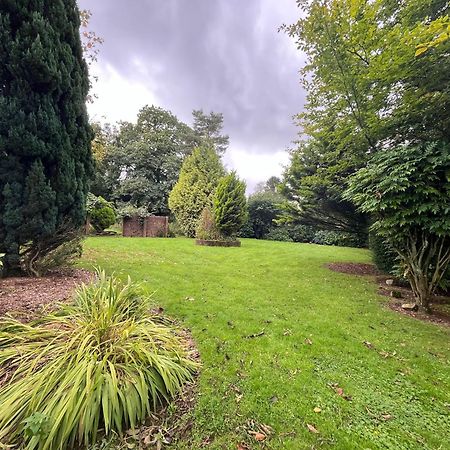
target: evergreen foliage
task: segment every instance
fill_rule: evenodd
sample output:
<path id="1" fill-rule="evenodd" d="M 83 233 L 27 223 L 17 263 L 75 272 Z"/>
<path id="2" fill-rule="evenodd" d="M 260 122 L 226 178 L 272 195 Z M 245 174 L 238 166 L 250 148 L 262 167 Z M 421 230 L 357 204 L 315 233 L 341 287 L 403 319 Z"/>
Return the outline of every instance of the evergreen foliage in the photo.
<path id="1" fill-rule="evenodd" d="M 180 228 L 185 235 L 190 237 L 194 237 L 198 225 L 198 221 L 202 212 L 205 207 L 212 207 L 213 203 L 213 196 L 219 182 L 220 178 L 224 175 L 225 171 L 219 156 L 212 147 L 198 147 L 184 161 L 181 169 L 179 178 L 169 196 L 169 206 L 177 221 Z"/>
<path id="2" fill-rule="evenodd" d="M 235 237 L 245 222 L 247 217 L 247 209 L 245 193 L 246 186 L 244 182 L 239 179 L 234 171 L 221 179 L 218 185 L 215 193 L 213 202 L 214 208 L 213 210 L 215 223 L 219 231 L 226 237 Z"/>
<path id="3" fill-rule="evenodd" d="M 209 114 L 205 114 L 202 110 L 195 110 L 192 112 L 194 120 L 193 127 L 199 145 L 212 146 L 219 155 L 223 155 L 228 147 L 229 143 L 229 135 L 222 135 L 223 121 L 223 114 L 211 112 Z"/>
<path id="4" fill-rule="evenodd" d="M 3 273 L 7 275 L 19 271 L 23 246 L 39 248 L 39 241 L 46 241 L 68 222 L 73 227 L 81 226 L 85 219 L 85 204 L 89 178 L 93 170 L 90 147 L 91 129 L 88 123 L 85 103 L 89 85 L 87 68 L 83 58 L 79 32 L 80 20 L 76 0 L 59 1 L 45 0 L 31 2 L 19 0 L 2 2 L 0 16 L 0 253 L 5 253 Z"/>

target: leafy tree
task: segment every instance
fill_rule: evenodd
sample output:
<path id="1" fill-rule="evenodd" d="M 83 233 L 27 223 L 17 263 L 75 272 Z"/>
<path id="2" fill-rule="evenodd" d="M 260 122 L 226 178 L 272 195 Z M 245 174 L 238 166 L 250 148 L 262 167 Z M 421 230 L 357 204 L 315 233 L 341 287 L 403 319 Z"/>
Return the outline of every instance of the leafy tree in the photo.
<path id="1" fill-rule="evenodd" d="M 170 112 L 156 106 L 145 106 L 139 113 L 136 124 L 128 123 L 121 123 L 118 130 L 108 138 L 112 142 L 107 145 L 105 156 L 99 165 L 99 171 L 103 172 L 100 177 L 103 186 L 110 190 L 109 199 L 121 204 L 127 203 L 138 208 L 144 208 L 151 213 L 159 215 L 165 215 L 169 213 L 168 204 L 168 195 L 177 181 L 183 160 L 192 150 L 195 139 L 193 131 L 185 124 L 181 122 Z M 101 193 L 101 189 L 97 189 L 96 193 Z"/>
<path id="2" fill-rule="evenodd" d="M 221 134 L 223 126 L 223 113 L 218 113 L 210 112 L 209 115 L 204 113 L 202 110 L 195 110 L 192 112 L 194 120 L 193 128 L 200 145 L 212 146 L 219 155 L 223 155 L 228 147 L 229 143 L 229 136 Z"/>
<path id="3" fill-rule="evenodd" d="M 221 179 L 214 195 L 213 204 L 214 208 L 213 210 L 215 223 L 219 231 L 226 237 L 234 237 L 245 223 L 247 216 L 246 200 L 245 193 L 246 186 L 244 182 L 239 179 L 234 171 Z"/>
<path id="4" fill-rule="evenodd" d="M 363 212 L 373 215 L 375 220 L 373 230 L 385 238 L 398 255 L 406 277 L 409 281 L 418 303 L 425 311 L 429 311 L 430 298 L 444 276 L 450 261 L 450 145 L 442 143 L 434 143 L 425 145 L 406 145 L 390 150 L 381 151 L 373 157 L 365 168 L 359 170 L 351 179 L 346 196 L 357 204 Z"/>
<path id="5" fill-rule="evenodd" d="M 258 239 L 264 239 L 270 231 L 271 231 L 276 227 L 275 220 L 279 218 L 283 213 L 281 206 L 285 199 L 279 194 L 269 191 L 262 191 L 251 195 L 248 200 L 248 225 L 252 231 L 252 235 L 249 237 L 254 237 Z"/>
<path id="6" fill-rule="evenodd" d="M 89 179 L 93 169 L 90 146 L 91 134 L 85 104 L 89 86 L 87 68 L 83 58 L 79 34 L 80 20 L 76 0 L 57 2 L 46 0 L 31 2 L 22 1 L 3 2 L 0 12 L 0 246 L 0 253 L 5 253 L 3 273 L 7 275 L 19 270 L 23 252 L 28 252 L 35 259 L 49 251 L 51 237 L 57 235 L 62 226 L 79 227 L 85 222 L 85 203 Z"/>
<path id="7" fill-rule="evenodd" d="M 352 231 L 353 226 L 357 232 L 365 228 L 365 220 L 343 196 L 346 178 L 365 165 L 370 155 L 387 147 L 407 143 L 419 144 L 436 140 L 449 142 L 450 112 L 448 105 L 450 98 L 450 61 L 447 56 L 450 46 L 450 40 L 440 39 L 438 45 L 430 45 L 419 57 L 415 55 L 417 46 L 434 40 L 437 32 L 445 26 L 445 17 L 450 9 L 446 0 L 395 2 L 391 0 L 377 0 L 369 2 L 362 0 L 313 0 L 306 2 L 298 2 L 302 10 L 302 19 L 285 29 L 296 39 L 299 49 L 307 53 L 308 59 L 303 71 L 303 84 L 308 92 L 305 111 L 298 117 L 303 136 L 307 137 L 293 154 L 291 165 L 285 177 L 285 192 L 290 198 L 289 210 L 292 217 L 306 223 L 316 223 L 329 229 Z"/>
<path id="8" fill-rule="evenodd" d="M 111 156 L 111 150 L 118 133 L 118 129 L 108 124 L 102 126 L 100 123 L 92 123 L 91 125 L 94 133 L 94 137 L 91 143 L 91 148 L 95 166 L 95 172 L 90 184 L 90 191 L 96 196 L 101 196 L 108 200 L 112 200 L 113 196 L 113 191 L 120 176 L 120 166 L 113 164 Z"/>
<path id="9" fill-rule="evenodd" d="M 213 196 L 220 179 L 225 173 L 224 168 L 219 156 L 212 147 L 197 147 L 183 162 L 178 180 L 171 192 L 169 198 L 169 206 L 177 221 L 182 231 L 189 237 L 194 237 L 200 215 L 205 207 L 212 207 Z"/>

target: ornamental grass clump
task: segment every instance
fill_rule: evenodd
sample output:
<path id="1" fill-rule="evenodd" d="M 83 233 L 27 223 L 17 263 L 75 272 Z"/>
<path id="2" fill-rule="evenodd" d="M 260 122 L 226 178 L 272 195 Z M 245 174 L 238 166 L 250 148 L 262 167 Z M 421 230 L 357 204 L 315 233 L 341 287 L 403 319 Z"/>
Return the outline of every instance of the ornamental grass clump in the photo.
<path id="1" fill-rule="evenodd" d="M 163 317 L 148 315 L 149 302 L 139 287 L 129 280 L 124 283 L 101 272 L 92 284 L 82 286 L 76 291 L 73 304 L 60 306 L 56 311 L 26 325 L 10 317 L 0 319 L 0 445 L 18 446 L 25 449 L 64 449 L 93 444 L 99 434 L 121 433 L 142 423 L 160 403 L 173 397 L 192 376 L 197 366 L 173 324 Z"/>

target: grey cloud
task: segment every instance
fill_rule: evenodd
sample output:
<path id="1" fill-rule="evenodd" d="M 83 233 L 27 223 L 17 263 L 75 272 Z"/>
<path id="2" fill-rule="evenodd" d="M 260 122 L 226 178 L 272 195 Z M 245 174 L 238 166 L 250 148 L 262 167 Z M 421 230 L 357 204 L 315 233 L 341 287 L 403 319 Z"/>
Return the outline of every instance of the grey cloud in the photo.
<path id="1" fill-rule="evenodd" d="M 276 31 L 283 22 L 293 23 L 299 16 L 294 0 L 133 0 L 123 1 L 101 0 L 79 0 L 80 7 L 90 9 L 93 14 L 91 26 L 105 41 L 99 56 L 99 63 L 109 63 L 121 76 L 148 85 L 162 106 L 171 110 L 183 120 L 190 122 L 192 109 L 212 110 L 223 113 L 225 118 L 225 131 L 230 135 L 231 145 L 250 152 L 272 153 L 284 149 L 295 137 L 297 131 L 292 122 L 292 116 L 301 110 L 304 102 L 304 94 L 298 82 L 298 70 L 302 63 L 299 53 L 293 51 L 294 45 L 287 36 Z"/>

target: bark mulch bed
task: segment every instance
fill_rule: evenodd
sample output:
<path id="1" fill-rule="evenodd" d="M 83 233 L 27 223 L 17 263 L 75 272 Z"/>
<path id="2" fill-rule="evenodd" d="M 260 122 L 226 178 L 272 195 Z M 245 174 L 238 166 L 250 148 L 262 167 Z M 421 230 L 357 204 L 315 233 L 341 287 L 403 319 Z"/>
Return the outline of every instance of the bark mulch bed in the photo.
<path id="1" fill-rule="evenodd" d="M 381 275 L 381 272 L 372 264 L 355 263 L 347 262 L 340 262 L 336 263 L 332 263 L 326 264 L 326 267 L 333 271 L 343 273 L 355 275 L 366 276 L 374 276 Z"/>
<path id="2" fill-rule="evenodd" d="M 415 303 L 413 294 L 408 285 L 397 280 L 393 277 L 382 273 L 372 264 L 368 264 L 344 262 L 334 263 L 326 264 L 326 267 L 333 271 L 348 274 L 362 276 L 372 276 L 378 285 L 378 294 L 389 297 L 387 305 L 390 309 L 417 319 L 442 325 L 450 326 L 450 296 L 434 296 L 431 306 L 432 313 L 428 314 L 418 311 L 403 310 L 402 305 L 406 303 Z M 389 279 L 394 280 L 394 284 L 389 286 L 386 282 Z"/>
<path id="3" fill-rule="evenodd" d="M 0 316 L 4 315 L 9 312 L 20 315 L 31 316 L 37 311 L 41 309 L 45 306 L 60 301 L 68 300 L 76 287 L 83 282 L 89 282 L 92 277 L 91 273 L 84 270 L 77 269 L 75 270 L 55 273 L 41 278 L 27 277 L 16 277 L 0 279 Z"/>

